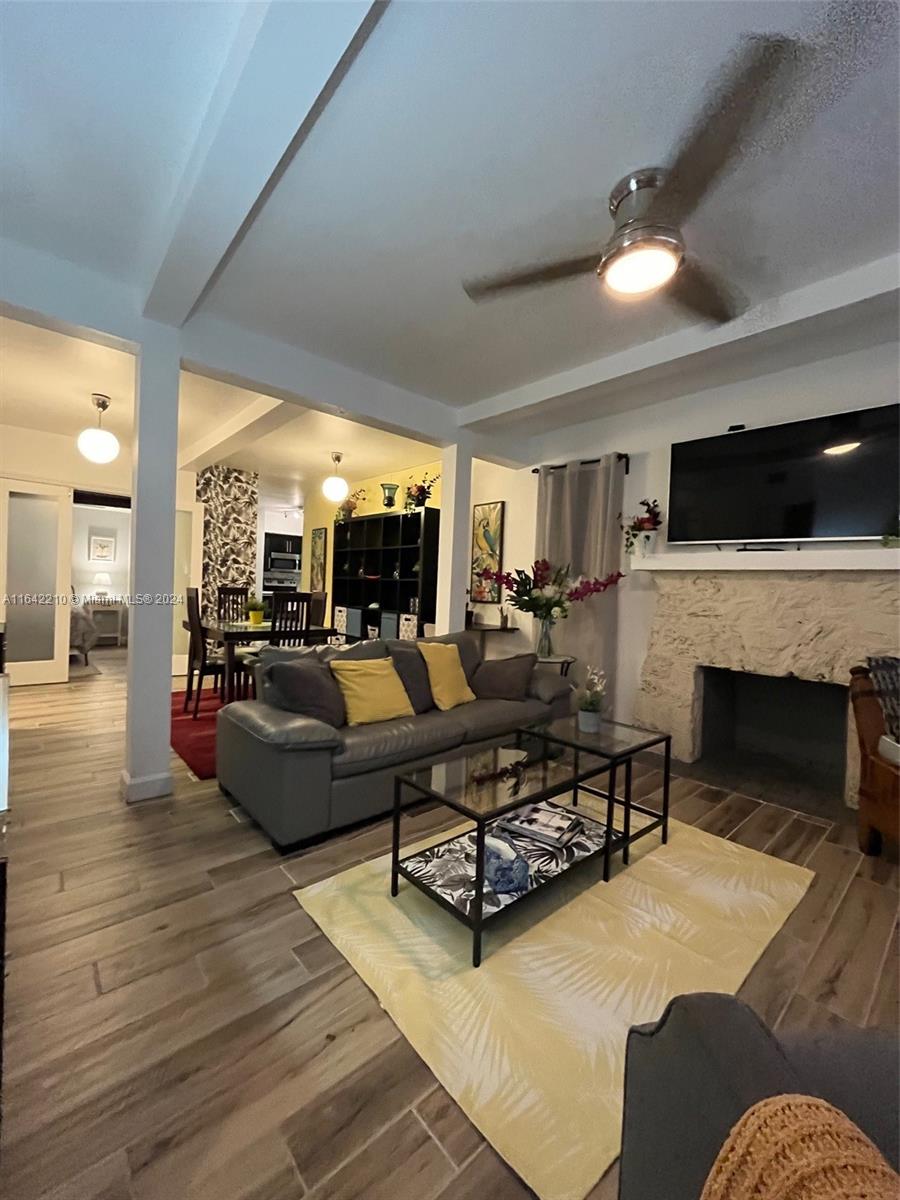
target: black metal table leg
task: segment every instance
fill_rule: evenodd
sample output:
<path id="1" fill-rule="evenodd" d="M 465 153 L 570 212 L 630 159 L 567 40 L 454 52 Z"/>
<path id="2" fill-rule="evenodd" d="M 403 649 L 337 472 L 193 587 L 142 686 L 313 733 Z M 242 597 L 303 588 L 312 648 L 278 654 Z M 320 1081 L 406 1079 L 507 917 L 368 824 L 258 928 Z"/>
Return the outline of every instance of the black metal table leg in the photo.
<path id="1" fill-rule="evenodd" d="M 579 783 L 579 751 L 577 746 L 574 751 L 574 773 L 573 798 L 573 807 L 578 807 Z"/>
<path id="2" fill-rule="evenodd" d="M 669 804 L 671 768 L 671 737 L 667 737 L 665 742 L 664 761 L 663 806 L 663 819 L 661 840 L 663 844 L 667 844 L 668 836 Z"/>
<path id="3" fill-rule="evenodd" d="M 483 898 L 485 871 L 485 825 L 484 821 L 478 821 L 476 827 L 476 856 L 473 907 L 473 955 L 472 960 L 474 969 L 480 966 L 483 916 Z"/>
<path id="4" fill-rule="evenodd" d="M 609 789 L 607 806 L 606 837 L 604 849 L 603 878 L 604 882 L 608 882 L 610 877 L 611 855 L 611 846 L 614 834 L 614 818 L 617 765 L 614 759 L 610 764 L 609 773 Z"/>
<path id="5" fill-rule="evenodd" d="M 398 871 L 400 838 L 401 801 L 401 792 L 402 782 L 398 775 L 394 778 L 394 797 L 392 839 L 391 896 L 397 897 L 399 889 L 399 875 Z"/>
<path id="6" fill-rule="evenodd" d="M 625 763 L 625 782 L 624 815 L 623 827 L 625 840 L 623 850 L 623 864 L 628 865 L 630 857 L 631 815 L 632 781 L 632 770 L 633 760 L 629 755 Z"/>

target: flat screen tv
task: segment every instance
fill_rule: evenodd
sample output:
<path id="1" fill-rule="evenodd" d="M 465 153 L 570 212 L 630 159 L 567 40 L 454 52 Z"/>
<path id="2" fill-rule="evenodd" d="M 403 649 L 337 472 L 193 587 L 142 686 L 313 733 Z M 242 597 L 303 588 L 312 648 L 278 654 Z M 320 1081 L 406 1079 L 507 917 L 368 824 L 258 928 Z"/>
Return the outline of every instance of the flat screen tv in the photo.
<path id="1" fill-rule="evenodd" d="M 669 543 L 782 542 L 821 540 L 877 539 L 897 528 L 900 481 L 900 404 L 886 406 L 731 433 L 672 445 L 668 510 L 668 539 Z"/>

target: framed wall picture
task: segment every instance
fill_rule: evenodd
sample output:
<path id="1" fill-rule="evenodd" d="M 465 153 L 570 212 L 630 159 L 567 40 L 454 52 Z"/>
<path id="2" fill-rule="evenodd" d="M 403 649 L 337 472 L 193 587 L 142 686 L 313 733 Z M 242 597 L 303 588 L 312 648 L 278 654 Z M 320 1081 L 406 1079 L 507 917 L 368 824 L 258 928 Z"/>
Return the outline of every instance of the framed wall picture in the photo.
<path id="1" fill-rule="evenodd" d="M 89 535 L 89 550 L 88 557 L 91 562 L 113 563 L 116 558 L 116 537 L 114 533 L 108 534 L 91 531 Z"/>
<path id="2" fill-rule="evenodd" d="M 481 574 L 486 568 L 496 572 L 502 569 L 502 550 L 505 510 L 504 500 L 473 505 L 472 562 L 470 592 L 472 602 L 499 604 L 501 595 L 500 584 L 481 578 Z"/>
<path id="3" fill-rule="evenodd" d="M 327 527 L 312 529 L 311 542 L 310 573 L 310 590 L 314 592 L 326 592 L 327 536 Z"/>

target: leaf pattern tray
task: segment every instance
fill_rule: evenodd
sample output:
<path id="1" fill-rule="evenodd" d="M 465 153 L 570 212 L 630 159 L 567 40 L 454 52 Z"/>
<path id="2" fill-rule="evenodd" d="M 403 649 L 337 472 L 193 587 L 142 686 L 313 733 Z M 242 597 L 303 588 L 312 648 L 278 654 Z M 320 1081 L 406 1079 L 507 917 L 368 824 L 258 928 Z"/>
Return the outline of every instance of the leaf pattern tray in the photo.
<path id="1" fill-rule="evenodd" d="M 579 862 L 603 849 L 606 841 L 606 826 L 578 811 L 578 815 L 585 828 L 563 848 L 550 847 L 525 835 L 495 829 L 497 821 L 489 822 L 486 827 L 487 837 L 495 834 L 511 843 L 530 866 L 528 885 L 522 892 L 495 894 L 486 880 L 483 898 L 483 919 L 488 918 L 548 881 L 560 875 Z M 474 829 L 400 860 L 403 870 L 467 916 L 471 916 L 474 897 L 475 859 L 475 833 Z M 573 809 L 546 802 L 548 806 L 570 814 Z"/>

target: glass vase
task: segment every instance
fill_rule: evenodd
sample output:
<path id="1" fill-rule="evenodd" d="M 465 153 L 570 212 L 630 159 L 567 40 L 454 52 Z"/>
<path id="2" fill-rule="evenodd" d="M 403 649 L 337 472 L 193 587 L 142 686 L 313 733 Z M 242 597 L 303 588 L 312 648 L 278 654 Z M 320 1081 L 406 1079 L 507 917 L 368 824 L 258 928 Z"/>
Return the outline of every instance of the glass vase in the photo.
<path id="1" fill-rule="evenodd" d="M 545 617 L 540 620 L 539 634 L 537 644 L 536 652 L 539 657 L 549 657 L 553 656 L 554 652 L 552 644 L 552 633 L 555 622 L 553 618 Z"/>

